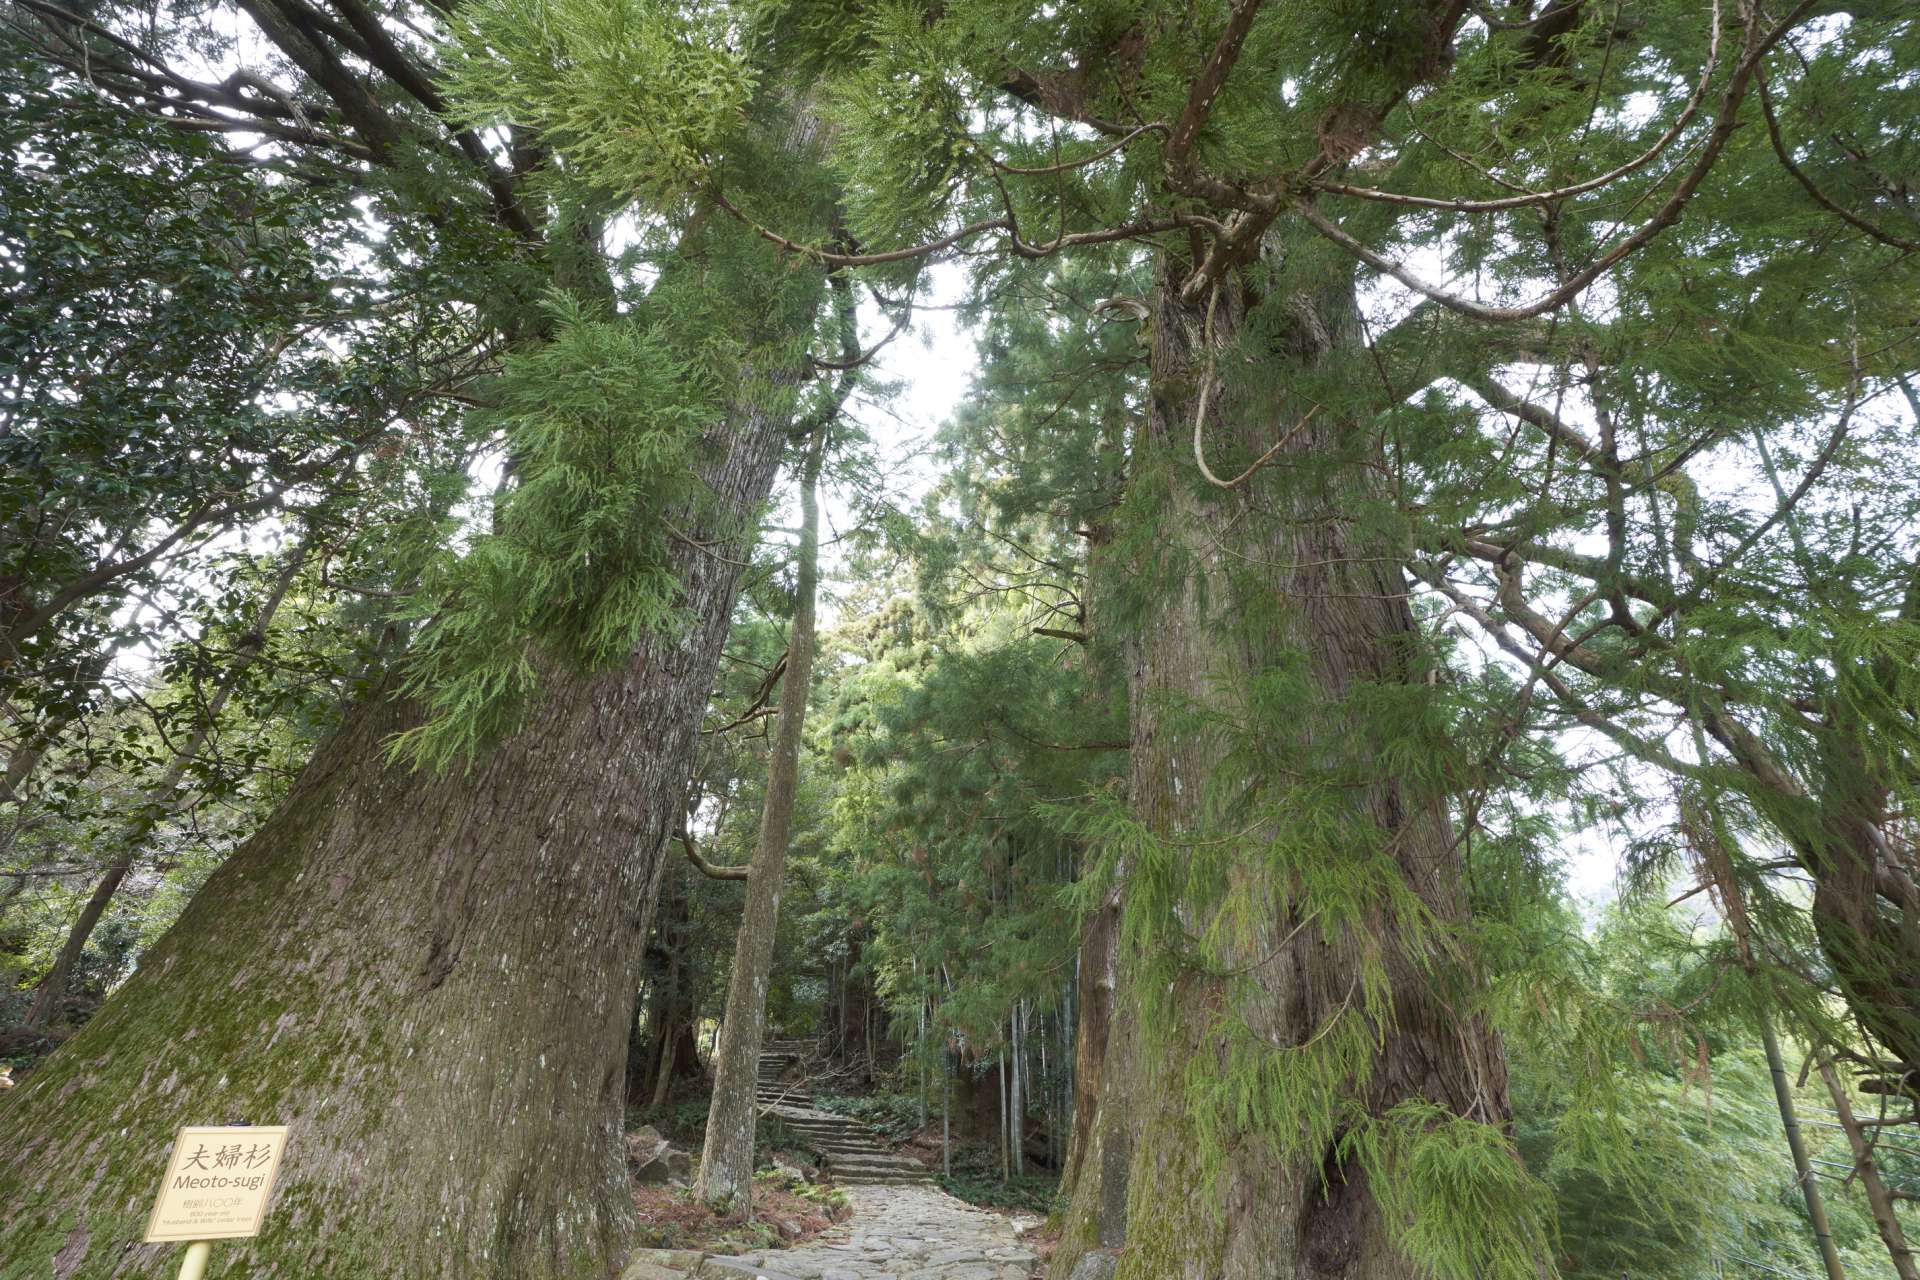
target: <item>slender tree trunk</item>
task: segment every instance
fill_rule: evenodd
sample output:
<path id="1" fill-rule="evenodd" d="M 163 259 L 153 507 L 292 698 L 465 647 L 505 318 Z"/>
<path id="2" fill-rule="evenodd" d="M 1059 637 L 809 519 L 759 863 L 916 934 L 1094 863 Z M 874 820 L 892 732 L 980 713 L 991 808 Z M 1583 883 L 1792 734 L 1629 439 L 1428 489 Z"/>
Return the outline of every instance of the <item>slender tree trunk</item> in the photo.
<path id="1" fill-rule="evenodd" d="M 1908 1245 L 1892 1197 L 1879 1172 L 1872 1148 L 1854 1114 L 1848 1092 L 1829 1059 L 1819 1061 L 1820 1073 L 1834 1103 L 1835 1111 L 1853 1154 L 1855 1171 L 1859 1177 L 1877 1228 L 1899 1280 L 1920 1280 L 1914 1252 Z"/>
<path id="2" fill-rule="evenodd" d="M 143 843 L 161 821 L 178 811 L 183 802 L 177 794 L 179 783 L 217 729 L 219 719 L 241 676 L 255 664 L 265 648 L 267 631 L 292 582 L 306 561 L 309 543 L 304 542 L 292 552 L 251 622 L 249 636 L 224 670 L 192 734 L 183 742 L 113 845 L 114 857 L 67 935 L 53 965 L 40 982 L 24 1022 L 32 1030 L 48 1028 L 66 998 L 73 973 L 92 934 L 131 871 Z"/>
<path id="3" fill-rule="evenodd" d="M 1024 1174 L 1024 1108 L 1025 1102 L 1023 1082 L 1024 1066 L 1024 1030 L 1020 1005 L 1017 1001 L 1012 1012 L 1011 1025 L 1012 1033 L 1010 1046 L 1011 1058 L 1009 1109 L 1009 1137 L 1010 1171 L 1016 1177 Z"/>
<path id="4" fill-rule="evenodd" d="M 752 1184 L 758 1062 L 765 1026 L 765 1009 L 797 782 L 799 748 L 809 692 L 815 640 L 815 602 L 818 574 L 818 483 L 826 435 L 824 426 L 810 443 L 801 481 L 802 524 L 797 552 L 796 592 L 786 673 L 782 687 L 761 822 L 748 877 L 715 1067 L 715 1081 L 696 1188 L 698 1196 L 716 1207 L 745 1202 Z"/>
<path id="5" fill-rule="evenodd" d="M 1003 1051 L 1000 1055 L 1000 1182 L 1004 1183 L 1012 1171 L 1012 1155 L 1008 1155 L 1008 1142 L 1006 1142 L 1006 1055 Z"/>
<path id="6" fill-rule="evenodd" d="M 80 1034 L 2 1102 L 9 1160 L 0 1173 L 0 1277 L 105 1280 L 154 1274 L 164 1249 L 137 1244 L 162 1160 L 178 1124 L 247 1120 L 293 1127 L 273 1206 L 260 1236 L 222 1246 L 221 1266 L 237 1274 L 312 1277 L 408 1276 L 417 1280 L 582 1280 L 613 1275 L 623 1263 L 632 1212 L 621 1137 L 626 1048 L 647 923 L 687 786 L 695 737 L 735 601 L 739 566 L 708 547 L 736 544 L 769 492 L 791 416 L 786 370 L 764 372 L 754 399 L 715 427 L 702 450 L 700 499 L 668 516 L 689 536 L 673 552 L 685 625 L 644 637 L 623 667 L 584 674 L 543 664 L 540 698 L 520 729 L 467 771 L 417 772 L 388 762 L 386 741 L 419 721 L 417 707 L 377 694 L 352 709 L 272 818 L 221 867 L 127 983 Z M 756 343 L 806 334 L 821 292 L 820 277 L 771 263 L 760 296 L 741 297 Z"/>
<path id="7" fill-rule="evenodd" d="M 1355 304 L 1344 274 L 1321 263 L 1318 278 L 1255 296 L 1250 276 L 1230 275 L 1214 298 L 1192 307 L 1177 300 L 1178 263 L 1164 275 L 1153 309 L 1152 395 L 1144 445 L 1131 472 L 1136 496 L 1157 502 L 1154 564 L 1146 566 L 1130 663 L 1131 810 L 1164 851 L 1126 869 L 1111 1025 L 1097 1069 L 1098 1109 L 1073 1161 L 1079 1171 L 1052 1275 L 1150 1280 L 1292 1280 L 1313 1277 L 1413 1280 L 1424 1273 L 1402 1253 L 1358 1156 L 1341 1139 L 1402 1103 L 1435 1104 L 1442 1114 L 1504 1125 L 1508 1114 L 1503 1049 L 1479 1018 L 1455 1014 L 1471 976 L 1448 972 L 1385 894 L 1363 900 L 1337 926 L 1314 913 L 1347 911 L 1312 888 L 1343 868 L 1389 876 L 1442 930 L 1466 916 L 1459 864 L 1441 796 L 1372 759 L 1354 694 L 1410 690 L 1417 637 L 1392 536 L 1363 518 L 1379 460 L 1373 424 L 1319 414 L 1291 386 L 1360 351 Z M 1225 385 L 1212 385 L 1206 343 L 1225 351 L 1256 305 L 1271 391 L 1241 385 L 1244 348 L 1218 360 Z M 1212 468 L 1231 478 L 1283 439 L 1274 463 L 1228 488 L 1201 479 L 1191 445 L 1202 396 L 1211 401 L 1203 432 Z M 1285 1086 L 1260 1073 L 1327 1051 L 1332 1040 L 1344 1057 Z M 1212 963 L 1177 963 L 1169 929 L 1212 946 Z M 1370 1002 L 1359 986 L 1371 973 L 1387 994 Z M 1317 830 L 1291 824 L 1294 811 L 1322 814 Z M 1104 957 L 1083 959 L 1096 978 Z"/>
<path id="8" fill-rule="evenodd" d="M 651 1098 L 651 1106 L 655 1109 L 662 1107 L 668 1099 L 672 1082 L 676 1059 L 679 1047 L 677 1039 L 669 1039 L 662 1046 L 659 1061 L 659 1067 Z"/>

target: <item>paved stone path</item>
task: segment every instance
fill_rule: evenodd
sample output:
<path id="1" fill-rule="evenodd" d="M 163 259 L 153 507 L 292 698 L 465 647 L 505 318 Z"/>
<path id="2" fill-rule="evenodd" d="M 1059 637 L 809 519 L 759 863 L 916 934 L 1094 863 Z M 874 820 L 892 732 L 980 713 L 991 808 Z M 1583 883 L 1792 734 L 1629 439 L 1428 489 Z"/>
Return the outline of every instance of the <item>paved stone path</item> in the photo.
<path id="1" fill-rule="evenodd" d="M 684 1255 L 675 1271 L 711 1280 L 1029 1280 L 1038 1261 L 1035 1253 L 1021 1244 L 1010 1219 L 972 1207 L 934 1187 L 917 1185 L 850 1187 L 852 1218 L 824 1235 L 795 1248 L 731 1257 Z M 664 1273 L 650 1270 L 645 1250 L 627 1274 L 635 1280 L 656 1280 Z"/>
<path id="2" fill-rule="evenodd" d="M 803 1064 L 803 1053 L 784 1046 L 793 1042 L 777 1042 L 760 1055 L 756 1101 L 763 1115 L 776 1119 L 807 1142 L 818 1155 L 835 1183 L 843 1187 L 882 1183 L 929 1183 L 930 1172 L 917 1160 L 897 1153 L 865 1124 L 807 1105 L 807 1082 L 787 1079 Z"/>

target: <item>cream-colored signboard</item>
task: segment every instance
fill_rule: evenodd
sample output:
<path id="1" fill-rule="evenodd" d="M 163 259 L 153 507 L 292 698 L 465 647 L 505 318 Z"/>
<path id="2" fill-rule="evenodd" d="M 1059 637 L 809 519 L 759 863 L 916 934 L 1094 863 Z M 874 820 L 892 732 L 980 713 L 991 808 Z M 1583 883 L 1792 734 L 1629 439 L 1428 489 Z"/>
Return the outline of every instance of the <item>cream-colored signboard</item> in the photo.
<path id="1" fill-rule="evenodd" d="M 287 1127 L 181 1127 L 144 1237 L 147 1242 L 196 1241 L 253 1236 L 260 1230 L 288 1134 Z"/>

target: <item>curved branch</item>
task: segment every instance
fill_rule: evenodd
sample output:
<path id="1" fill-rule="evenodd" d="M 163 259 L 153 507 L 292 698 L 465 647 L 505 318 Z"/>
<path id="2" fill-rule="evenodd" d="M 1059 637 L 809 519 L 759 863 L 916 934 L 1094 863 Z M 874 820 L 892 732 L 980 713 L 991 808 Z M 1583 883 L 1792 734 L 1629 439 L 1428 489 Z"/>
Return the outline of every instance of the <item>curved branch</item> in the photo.
<path id="1" fill-rule="evenodd" d="M 1906 252 L 1920 251 L 1920 241 L 1908 240 L 1894 235 L 1849 210 L 1823 193 L 1794 161 L 1785 143 L 1773 108 L 1766 78 L 1762 76 L 1758 84 L 1761 106 L 1772 147 L 1783 166 L 1817 204 L 1874 239 Z"/>
<path id="2" fill-rule="evenodd" d="M 690 832 L 683 828 L 676 832 L 674 838 L 680 842 L 690 862 L 702 875 L 719 880 L 746 881 L 749 877 L 748 866 L 716 865 L 708 862 L 698 850 Z"/>
<path id="3" fill-rule="evenodd" d="M 971 238 L 993 231 L 1008 232 L 1010 246 L 1019 257 L 1035 258 L 1049 256 L 1068 248 L 1138 238 L 1187 227 L 1199 227 L 1222 233 L 1226 229 L 1213 219 L 1187 213 L 1162 219 L 1144 219 L 1094 231 L 1063 234 L 1050 241 L 1034 243 L 1021 239 L 1010 219 L 1001 216 L 970 223 L 945 236 L 913 246 L 873 253 L 846 253 L 827 250 L 790 239 L 756 222 L 716 190 L 711 195 L 717 206 L 765 240 L 789 252 L 802 255 L 828 266 L 855 267 L 882 265 L 927 257 L 954 247 Z"/>
<path id="4" fill-rule="evenodd" d="M 1207 368 L 1202 379 L 1196 409 L 1193 434 L 1193 453 L 1198 468 L 1206 480 L 1223 489 L 1233 489 L 1245 482 L 1300 433 L 1318 412 L 1321 406 L 1315 405 L 1271 447 L 1242 472 L 1230 480 L 1222 480 L 1210 468 L 1204 454 L 1204 428 L 1212 384 L 1215 378 L 1215 358 L 1212 339 L 1214 309 L 1218 296 L 1217 282 L 1208 305 L 1203 341 L 1207 349 Z"/>
<path id="5" fill-rule="evenodd" d="M 1712 0 L 1709 50 L 1699 81 L 1672 125 L 1647 151 L 1612 170 L 1595 177 L 1554 190 L 1479 201 L 1430 197 L 1327 182 L 1314 182 L 1314 190 L 1391 204 L 1464 213 L 1501 212 L 1554 202 L 1594 191 L 1651 164 L 1671 146 L 1702 105 L 1718 62 L 1721 31 L 1719 0 Z"/>
<path id="6" fill-rule="evenodd" d="M 1432 285 L 1352 236 L 1307 201 L 1294 207 L 1305 223 L 1364 263 L 1439 304 L 1479 320 L 1501 322 L 1528 319 L 1559 308 L 1580 295 L 1625 258 L 1638 251 L 1678 219 L 1720 157 L 1738 124 L 1738 111 L 1763 57 L 1818 0 L 1801 0 L 1786 17 L 1762 38 L 1751 39 L 1724 92 L 1720 110 L 1698 158 L 1665 203 L 1644 223 L 1597 260 L 1542 297 L 1530 303 L 1508 307 L 1486 305 Z"/>
<path id="7" fill-rule="evenodd" d="M 1010 165 L 983 151 L 983 155 L 994 168 L 1003 173 L 1020 176 L 1045 176 L 1071 171 L 1097 162 L 1122 149 L 1145 134 L 1152 132 L 1168 132 L 1168 126 L 1158 122 L 1151 122 L 1134 129 L 1110 144 L 1085 157 L 1038 167 L 1026 167 Z"/>

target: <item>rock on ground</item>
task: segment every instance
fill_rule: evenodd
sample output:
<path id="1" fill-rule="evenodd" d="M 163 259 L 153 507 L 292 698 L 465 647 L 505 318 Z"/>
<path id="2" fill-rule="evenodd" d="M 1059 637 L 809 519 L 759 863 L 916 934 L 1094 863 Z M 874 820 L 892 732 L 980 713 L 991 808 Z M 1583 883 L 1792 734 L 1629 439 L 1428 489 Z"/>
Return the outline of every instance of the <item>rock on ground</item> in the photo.
<path id="1" fill-rule="evenodd" d="M 849 1221 L 805 1245 L 791 1249 L 729 1257 L 707 1256 L 690 1265 L 680 1259 L 668 1260 L 662 1251 L 641 1251 L 629 1269 L 624 1280 L 665 1280 L 665 1276 L 693 1274 L 707 1280 L 1028 1280 L 1038 1256 L 1019 1242 L 1012 1224 L 1006 1217 L 976 1209 L 930 1185 L 857 1186 L 847 1191 L 854 1211 Z"/>

